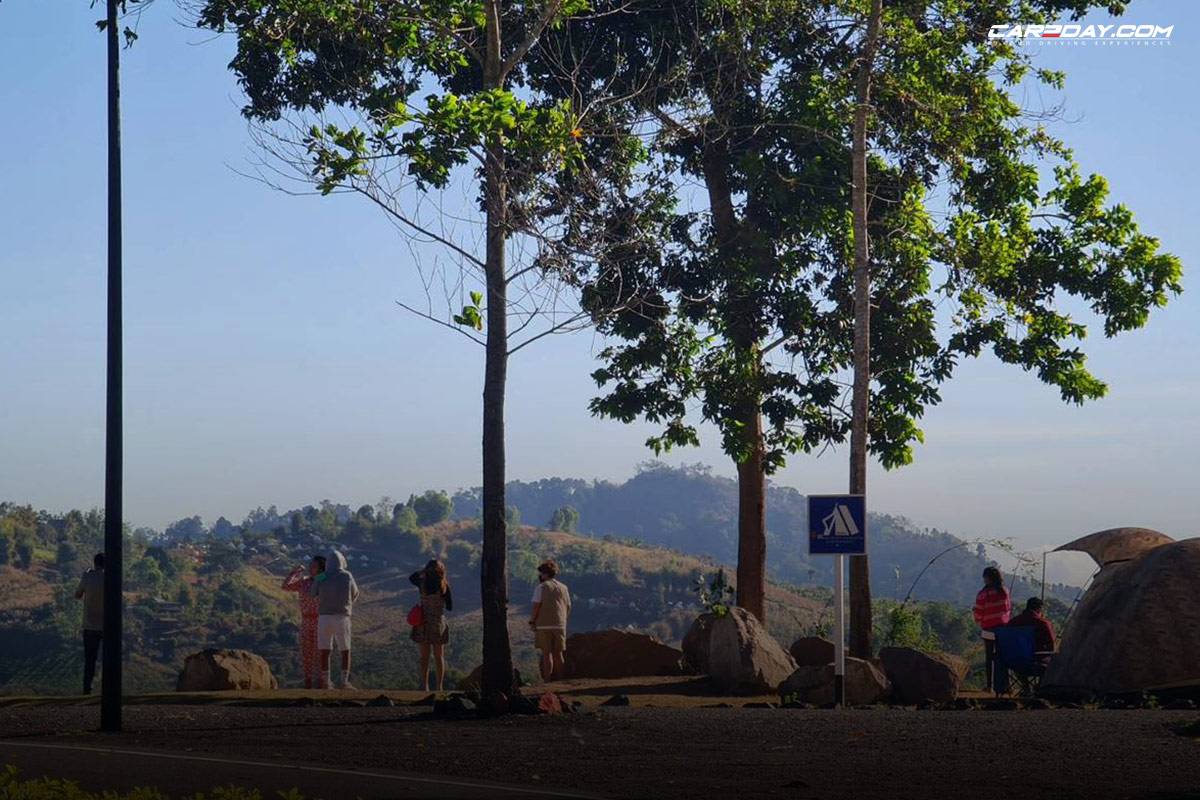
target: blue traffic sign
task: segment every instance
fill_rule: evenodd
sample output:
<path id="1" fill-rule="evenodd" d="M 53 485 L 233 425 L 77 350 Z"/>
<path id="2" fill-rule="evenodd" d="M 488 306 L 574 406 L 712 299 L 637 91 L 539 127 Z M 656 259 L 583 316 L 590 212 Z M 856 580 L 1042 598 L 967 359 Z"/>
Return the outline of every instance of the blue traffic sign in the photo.
<path id="1" fill-rule="evenodd" d="M 865 497 L 861 495 L 809 495 L 808 500 L 809 554 L 860 555 L 866 553 L 866 526 Z"/>

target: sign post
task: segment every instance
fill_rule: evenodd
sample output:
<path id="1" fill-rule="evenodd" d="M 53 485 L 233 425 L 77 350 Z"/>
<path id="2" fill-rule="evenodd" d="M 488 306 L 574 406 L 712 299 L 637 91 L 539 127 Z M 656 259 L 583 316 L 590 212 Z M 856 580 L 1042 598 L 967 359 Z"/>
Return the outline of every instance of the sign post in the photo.
<path id="1" fill-rule="evenodd" d="M 835 644 L 834 683 L 835 704 L 839 707 L 845 706 L 845 601 L 844 580 L 846 555 L 861 555 L 866 553 L 866 520 L 864 495 L 809 495 L 808 500 L 808 519 L 809 553 L 813 555 L 834 555 Z"/>

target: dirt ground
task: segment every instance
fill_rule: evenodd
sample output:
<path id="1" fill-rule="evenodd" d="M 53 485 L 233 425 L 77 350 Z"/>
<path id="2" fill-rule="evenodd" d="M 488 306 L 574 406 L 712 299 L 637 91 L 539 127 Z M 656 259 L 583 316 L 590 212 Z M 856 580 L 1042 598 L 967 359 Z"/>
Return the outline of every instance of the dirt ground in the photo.
<path id="1" fill-rule="evenodd" d="M 1018 710 L 920 710 L 884 707 L 854 710 L 695 707 L 704 696 L 657 707 L 646 693 L 636 706 L 600 709 L 589 695 L 581 714 L 458 721 L 432 717 L 427 706 L 365 707 L 268 707 L 146 704 L 126 708 L 125 734 L 95 734 L 99 714 L 95 706 L 10 704 L 0 708 L 0 739 L 62 743 L 410 773 L 501 782 L 628 798 L 913 798 L 978 796 L 1080 798 L 1200 799 L 1200 740 L 1178 734 L 1173 728 L 1198 721 L 1196 711 Z"/>

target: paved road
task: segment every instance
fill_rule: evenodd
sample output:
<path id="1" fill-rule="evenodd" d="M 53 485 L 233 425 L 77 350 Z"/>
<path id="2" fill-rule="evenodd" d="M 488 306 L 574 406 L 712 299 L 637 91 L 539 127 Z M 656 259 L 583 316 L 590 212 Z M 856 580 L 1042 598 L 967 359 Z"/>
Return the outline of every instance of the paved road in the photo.
<path id="1" fill-rule="evenodd" d="M 14 764 L 25 778 L 52 777 L 72 780 L 91 791 L 113 790 L 125 792 L 139 786 L 152 786 L 174 795 L 188 796 L 228 784 L 258 789 L 265 798 L 276 798 L 277 792 L 297 788 L 308 798 L 380 800 L 439 798 L 461 798 L 465 800 L 515 798 L 594 798 L 598 796 L 531 787 L 509 786 L 495 783 L 368 770 L 349 770 L 326 766 L 308 766 L 178 753 L 138 751 L 119 748 L 0 740 L 0 764 Z"/>

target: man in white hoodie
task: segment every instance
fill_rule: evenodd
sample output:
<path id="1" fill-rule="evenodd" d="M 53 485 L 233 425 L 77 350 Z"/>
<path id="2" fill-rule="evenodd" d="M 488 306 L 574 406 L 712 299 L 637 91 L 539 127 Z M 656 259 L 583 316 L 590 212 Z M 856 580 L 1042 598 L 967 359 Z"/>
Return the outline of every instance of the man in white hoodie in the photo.
<path id="1" fill-rule="evenodd" d="M 351 664 L 351 620 L 353 604 L 359 596 L 359 589 L 352 574 L 348 570 L 345 556 L 336 550 L 331 552 L 327 560 L 326 571 L 317 575 L 310 590 L 310 595 L 318 599 L 319 612 L 318 623 L 318 646 L 320 653 L 321 673 L 320 688 L 330 688 L 330 657 L 334 645 L 341 653 L 341 689 L 354 689 L 349 681 Z"/>

